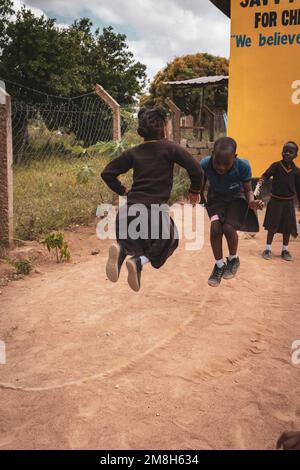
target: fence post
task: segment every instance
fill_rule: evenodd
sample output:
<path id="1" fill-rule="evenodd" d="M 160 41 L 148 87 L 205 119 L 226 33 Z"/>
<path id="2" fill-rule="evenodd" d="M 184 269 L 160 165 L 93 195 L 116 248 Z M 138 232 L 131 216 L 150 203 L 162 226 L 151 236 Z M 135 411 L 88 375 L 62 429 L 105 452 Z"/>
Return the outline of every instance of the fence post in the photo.
<path id="1" fill-rule="evenodd" d="M 209 131 L 210 142 L 214 142 L 215 138 L 215 115 L 212 110 L 205 105 L 204 104 L 203 109 L 206 111 L 210 118 L 210 122 Z"/>
<path id="2" fill-rule="evenodd" d="M 165 102 L 174 115 L 174 124 L 173 128 L 174 140 L 175 142 L 180 144 L 181 140 L 181 122 L 180 124 L 181 116 L 181 111 L 176 105 L 170 98 L 165 98 Z"/>
<path id="3" fill-rule="evenodd" d="M 120 105 L 114 99 L 101 85 L 97 84 L 96 87 L 96 92 L 99 97 L 112 109 L 113 115 L 113 140 L 119 142 L 121 139 L 121 122 Z"/>
<path id="4" fill-rule="evenodd" d="M 13 246 L 13 172 L 12 168 L 13 158 L 12 135 L 11 106 L 11 98 L 0 85 L 0 246 L 9 248 Z"/>

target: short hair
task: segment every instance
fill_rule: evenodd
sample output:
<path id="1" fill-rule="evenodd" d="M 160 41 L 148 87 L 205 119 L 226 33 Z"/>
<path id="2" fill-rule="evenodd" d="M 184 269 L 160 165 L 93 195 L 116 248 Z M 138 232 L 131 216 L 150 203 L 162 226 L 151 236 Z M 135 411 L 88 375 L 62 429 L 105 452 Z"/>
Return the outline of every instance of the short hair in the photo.
<path id="1" fill-rule="evenodd" d="M 296 142 L 292 141 L 288 141 L 285 145 L 287 145 L 291 144 L 295 146 L 296 148 L 298 154 L 299 148 Z"/>
<path id="2" fill-rule="evenodd" d="M 138 134 L 142 137 L 148 139 L 160 139 L 164 137 L 164 130 L 167 120 L 167 113 L 165 109 L 161 107 L 147 108 L 143 107 L 139 112 L 138 117 L 139 125 L 138 130 Z"/>
<path id="3" fill-rule="evenodd" d="M 214 150 L 218 150 L 217 149 L 222 151 L 231 150 L 235 153 L 236 153 L 237 149 L 237 145 L 236 141 L 232 138 L 228 137 L 223 137 L 216 140 L 216 141 L 214 145 Z"/>

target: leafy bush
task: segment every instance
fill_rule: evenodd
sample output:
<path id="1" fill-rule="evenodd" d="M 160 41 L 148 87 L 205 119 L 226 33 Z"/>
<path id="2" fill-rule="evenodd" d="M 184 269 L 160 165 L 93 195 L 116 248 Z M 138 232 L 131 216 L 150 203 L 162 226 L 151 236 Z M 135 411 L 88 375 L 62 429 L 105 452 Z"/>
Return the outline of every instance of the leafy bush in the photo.
<path id="1" fill-rule="evenodd" d="M 64 238 L 64 234 L 61 232 L 57 232 L 59 233 L 53 233 L 47 236 L 41 243 L 42 244 L 46 247 L 50 254 L 51 250 L 55 250 L 56 257 L 57 263 L 59 263 L 63 260 L 65 260 L 69 261 L 71 256 L 69 248 L 67 243 Z"/>
<path id="2" fill-rule="evenodd" d="M 113 141 L 103 142 L 99 142 L 93 146 L 88 148 L 87 151 L 89 155 L 95 155 L 99 154 L 112 159 L 119 157 L 123 152 L 132 147 L 141 143 L 142 139 L 133 131 L 128 131 L 119 142 Z"/>
<path id="3" fill-rule="evenodd" d="M 91 178 L 95 176 L 95 172 L 93 167 L 91 165 L 87 164 L 83 166 L 77 174 L 77 182 L 80 184 L 86 184 Z"/>
<path id="4" fill-rule="evenodd" d="M 17 274 L 29 275 L 31 272 L 33 268 L 31 261 L 29 259 L 26 259 L 22 260 L 16 260 L 10 261 L 10 265 L 11 263 L 13 267 L 14 266 L 17 271 Z"/>
<path id="5" fill-rule="evenodd" d="M 178 201 L 182 198 L 187 198 L 190 186 L 190 181 L 185 171 L 180 171 L 179 175 L 174 176 L 173 186 L 171 195 L 169 203 L 172 204 Z"/>
<path id="6" fill-rule="evenodd" d="M 42 119 L 30 120 L 28 127 L 28 143 L 25 149 L 25 153 L 26 157 L 36 158 L 40 159 L 44 155 L 51 156 L 54 154 L 70 154 L 74 153 L 75 157 L 84 150 L 80 142 L 76 142 L 76 136 L 72 133 L 68 133 L 61 129 L 52 131 L 48 129 Z"/>

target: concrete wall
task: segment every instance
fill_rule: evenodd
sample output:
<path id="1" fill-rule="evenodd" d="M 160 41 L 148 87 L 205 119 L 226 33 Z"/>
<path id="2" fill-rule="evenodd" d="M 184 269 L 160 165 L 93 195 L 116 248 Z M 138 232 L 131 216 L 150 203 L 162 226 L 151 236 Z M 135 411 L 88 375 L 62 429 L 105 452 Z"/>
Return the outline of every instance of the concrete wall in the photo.
<path id="1" fill-rule="evenodd" d="M 0 87 L 0 246 L 9 247 L 13 245 L 13 188 L 12 165 L 13 160 L 12 151 L 12 140 L 11 117 L 11 103 L 10 96 Z"/>

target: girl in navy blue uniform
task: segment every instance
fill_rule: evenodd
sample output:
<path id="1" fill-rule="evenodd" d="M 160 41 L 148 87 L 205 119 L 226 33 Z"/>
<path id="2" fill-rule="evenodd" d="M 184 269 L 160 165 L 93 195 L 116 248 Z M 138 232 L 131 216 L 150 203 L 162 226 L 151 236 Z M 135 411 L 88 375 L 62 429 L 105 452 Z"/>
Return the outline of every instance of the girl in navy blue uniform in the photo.
<path id="1" fill-rule="evenodd" d="M 201 161 L 201 166 L 209 183 L 207 202 L 204 197 L 205 181 L 201 196 L 201 202 L 205 204 L 211 221 L 211 244 L 215 259 L 215 266 L 208 282 L 211 287 L 218 287 L 222 279 L 230 279 L 234 278 L 240 266 L 240 260 L 238 254 L 238 235 L 236 231 L 259 232 L 259 225 L 256 210 L 263 208 L 263 202 L 255 200 L 251 185 L 252 175 L 249 161 L 236 157 L 237 143 L 232 139 L 227 137 L 216 140 L 212 156 L 205 158 Z M 229 257 L 224 261 L 222 242 L 224 237 L 226 238 L 229 250 Z"/>

